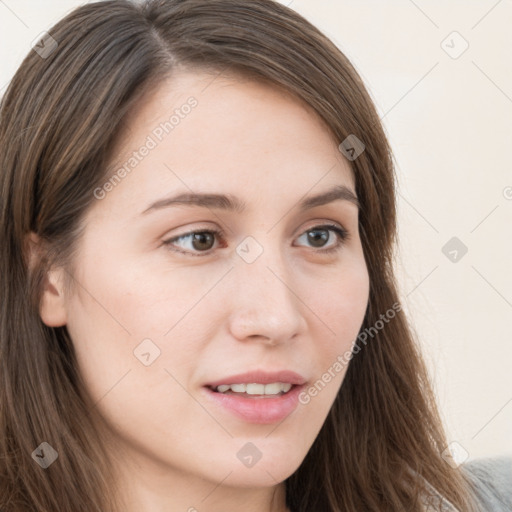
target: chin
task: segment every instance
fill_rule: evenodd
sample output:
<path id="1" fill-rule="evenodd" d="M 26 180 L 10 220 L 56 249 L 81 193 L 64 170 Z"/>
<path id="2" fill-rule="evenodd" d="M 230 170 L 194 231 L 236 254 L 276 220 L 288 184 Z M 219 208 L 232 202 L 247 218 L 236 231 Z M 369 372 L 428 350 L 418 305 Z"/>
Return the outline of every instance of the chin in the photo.
<path id="1" fill-rule="evenodd" d="M 293 457 L 288 451 L 274 450 L 271 455 L 267 456 L 263 454 L 259 460 L 251 466 L 246 466 L 241 462 L 237 461 L 234 467 L 231 467 L 232 472 L 226 482 L 233 486 L 242 487 L 267 487 L 276 485 L 284 481 L 294 473 L 303 461 L 304 457 L 297 454 Z"/>

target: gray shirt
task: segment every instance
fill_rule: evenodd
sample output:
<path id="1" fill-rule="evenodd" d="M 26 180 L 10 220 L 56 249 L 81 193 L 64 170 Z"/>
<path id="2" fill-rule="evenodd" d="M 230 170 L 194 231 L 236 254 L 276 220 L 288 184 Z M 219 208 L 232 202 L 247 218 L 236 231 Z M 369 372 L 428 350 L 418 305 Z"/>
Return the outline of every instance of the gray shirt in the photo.
<path id="1" fill-rule="evenodd" d="M 476 485 L 476 490 L 482 512 L 512 512 L 512 457 L 508 456 L 502 456 L 498 457 L 491 457 L 481 458 L 469 461 L 461 465 L 461 469 L 466 470 L 466 473 Z"/>

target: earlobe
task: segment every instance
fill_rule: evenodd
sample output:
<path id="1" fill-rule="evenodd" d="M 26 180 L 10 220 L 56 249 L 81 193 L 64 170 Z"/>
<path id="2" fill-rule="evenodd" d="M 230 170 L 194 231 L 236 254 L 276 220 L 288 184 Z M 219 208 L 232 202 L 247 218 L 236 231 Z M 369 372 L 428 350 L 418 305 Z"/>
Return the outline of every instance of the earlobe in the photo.
<path id="1" fill-rule="evenodd" d="M 67 324 L 67 315 L 65 306 L 64 287 L 64 269 L 55 269 L 47 272 L 43 279 L 39 312 L 42 322 L 50 327 L 59 327 Z M 31 232 L 27 237 L 28 263 L 30 269 L 33 269 L 43 252 L 40 239 L 37 234 Z"/>

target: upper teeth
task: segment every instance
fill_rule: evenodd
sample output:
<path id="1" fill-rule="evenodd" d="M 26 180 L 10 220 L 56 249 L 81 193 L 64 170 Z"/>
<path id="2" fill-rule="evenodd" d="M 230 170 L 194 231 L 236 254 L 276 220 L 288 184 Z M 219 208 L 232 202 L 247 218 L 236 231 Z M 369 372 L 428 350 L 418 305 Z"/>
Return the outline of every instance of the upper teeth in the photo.
<path id="1" fill-rule="evenodd" d="M 291 388 L 293 386 L 289 383 L 285 383 L 275 382 L 277 383 L 264 384 L 252 383 L 246 384 L 242 384 L 220 385 L 216 387 L 216 391 L 223 393 L 229 390 L 234 392 L 245 393 L 253 395 L 269 395 L 278 394 L 281 392 L 287 393 Z"/>

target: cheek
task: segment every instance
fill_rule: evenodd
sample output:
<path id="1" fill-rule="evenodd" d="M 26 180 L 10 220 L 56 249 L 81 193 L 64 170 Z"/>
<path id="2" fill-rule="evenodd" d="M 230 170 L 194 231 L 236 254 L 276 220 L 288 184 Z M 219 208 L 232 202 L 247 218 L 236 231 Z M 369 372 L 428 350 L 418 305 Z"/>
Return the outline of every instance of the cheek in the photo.
<path id="1" fill-rule="evenodd" d="M 203 304 L 206 295 L 224 273 L 222 268 L 206 275 L 193 269 L 181 269 L 157 268 L 150 263 L 119 258 L 119 250 L 115 258 L 108 253 L 100 259 L 83 259 L 77 279 L 80 284 L 77 288 L 76 293 L 68 302 L 68 320 L 67 327 L 74 344 L 80 369 L 93 396 L 99 398 L 130 370 L 175 368 L 186 369 L 197 355 L 198 345 L 212 326 L 211 315 Z M 153 376 L 159 372 L 145 372 L 144 377 L 152 385 Z M 148 360 L 153 362 L 148 366 L 143 366 Z M 176 343 L 183 340 L 187 343 Z"/>
<path id="2" fill-rule="evenodd" d="M 119 334 L 123 338 L 129 337 L 134 341 L 153 335 L 160 338 L 189 313 L 215 279 L 215 275 L 207 276 L 191 269 L 174 269 L 163 265 L 161 260 L 146 258 L 122 258 L 122 251 L 112 251 L 112 256 L 106 255 L 100 259 L 84 257 L 84 263 L 81 267 L 78 280 L 83 285 L 79 287 L 77 296 L 73 298 L 73 309 L 70 314 L 76 317 L 85 316 L 91 318 L 90 326 L 92 330 Z"/>
<path id="3" fill-rule="evenodd" d="M 114 264 L 104 258 L 97 266 L 82 267 L 80 281 L 84 286 L 69 303 L 69 319 L 67 327 L 74 344 L 79 369 L 91 399 L 118 434 L 133 444 L 145 444 L 140 438 L 140 432 L 154 431 L 155 439 L 165 440 L 171 445 L 179 446 L 180 436 L 186 435 L 185 426 L 190 426 L 194 420 L 199 429 L 208 419 L 184 389 L 204 339 L 201 335 L 210 325 L 207 311 L 198 299 L 215 283 L 216 275 L 197 284 L 173 271 L 164 277 L 145 265 Z M 175 425 L 176 411 L 180 411 L 184 427 Z M 169 425 L 174 425 L 175 438 L 170 434 Z"/>
<path id="4" fill-rule="evenodd" d="M 351 360 L 353 347 L 364 319 L 369 297 L 369 276 L 363 260 L 359 259 L 352 264 L 330 273 L 331 279 L 317 280 L 317 286 L 308 293 L 308 305 L 317 317 L 311 325 L 311 336 L 312 342 L 309 348 L 309 360 L 314 362 L 315 376 L 310 386 L 303 391 L 299 400 L 308 412 L 315 410 L 315 415 L 318 419 L 315 426 L 319 429 L 338 393 Z"/>
<path id="5" fill-rule="evenodd" d="M 338 355 L 340 350 L 345 351 L 357 337 L 363 321 L 369 299 L 369 276 L 364 261 L 359 259 L 338 269 L 322 281 L 308 293 L 311 308 L 317 315 L 324 325 L 324 331 L 329 334 L 330 342 L 324 345 L 331 356 L 333 351 Z"/>

